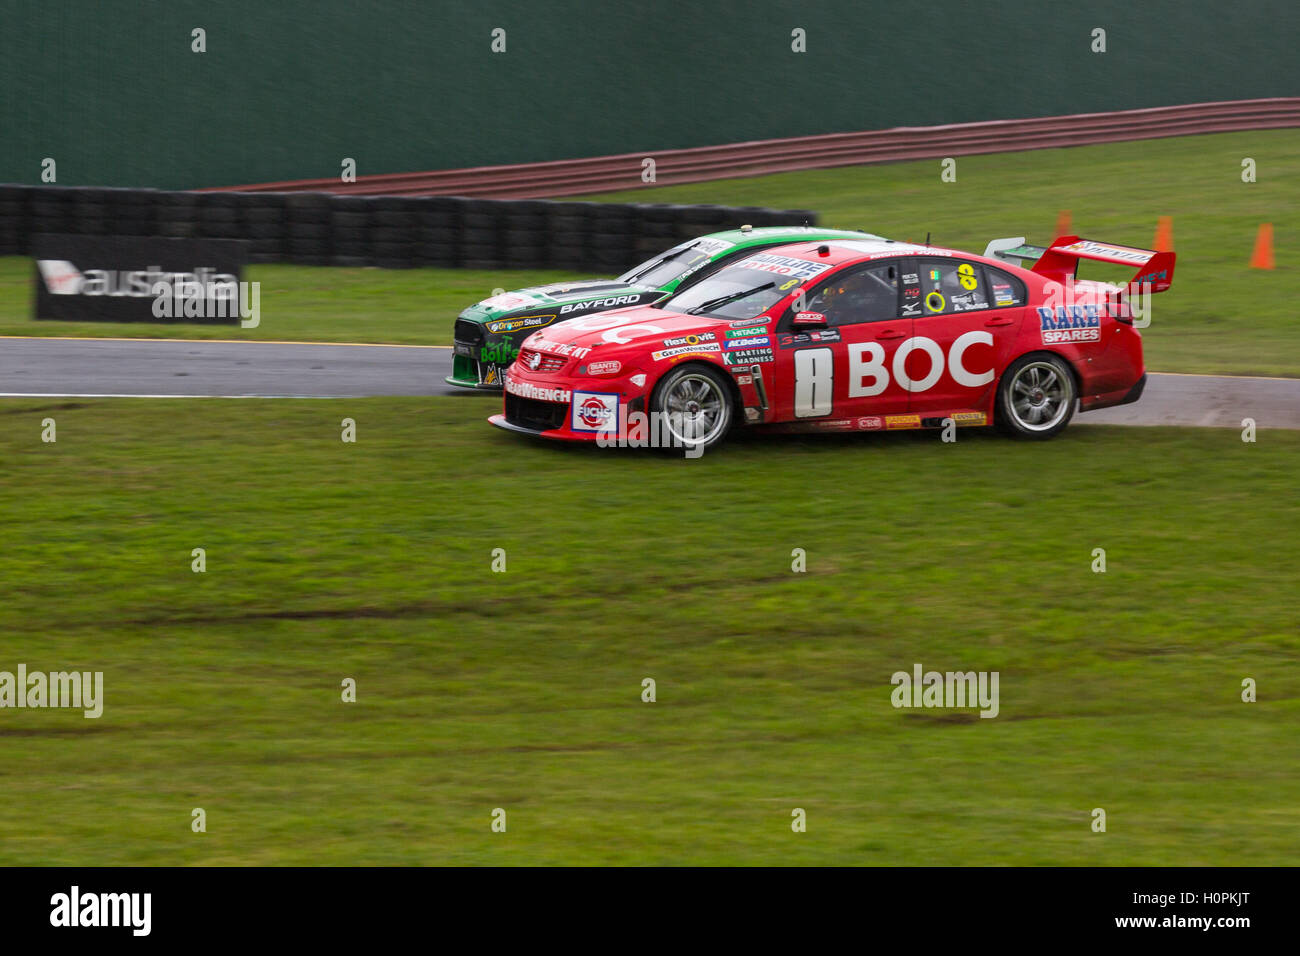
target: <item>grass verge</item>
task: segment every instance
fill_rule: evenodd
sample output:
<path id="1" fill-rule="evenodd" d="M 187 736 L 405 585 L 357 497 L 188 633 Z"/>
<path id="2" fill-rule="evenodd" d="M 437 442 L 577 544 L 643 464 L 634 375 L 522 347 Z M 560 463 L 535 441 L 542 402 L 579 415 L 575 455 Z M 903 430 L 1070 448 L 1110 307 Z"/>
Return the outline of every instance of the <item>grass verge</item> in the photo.
<path id="1" fill-rule="evenodd" d="M 55 710 L 1 710 L 0 864 L 838 863 L 843 864 L 1291 864 L 1300 793 L 1294 746 L 1300 673 L 1292 596 L 1300 536 L 1291 511 L 1299 433 L 1269 432 L 1248 446 L 1231 430 L 1073 428 L 1051 444 L 1022 444 L 968 430 L 951 446 L 928 434 L 741 439 L 698 461 L 535 443 L 491 429 L 459 398 L 298 401 L 0 401 L 0 492 L 3 670 L 103 670 L 107 697 L 101 719 Z M 889 676 L 918 662 L 932 670 L 998 670 L 1001 714 L 982 720 L 972 711 L 893 709 Z M 1244 677 L 1259 682 L 1259 703 L 1240 702 Z M 808 811 L 808 833 L 791 833 L 792 808 Z M 340 442 L 341 418 L 356 419 L 357 443 Z M 340 681 L 357 680 L 358 702 L 340 702 Z M 807 573 L 791 573 L 792 548 L 807 550 Z M 207 811 L 208 832 L 190 832 L 192 808 Z M 508 832 L 491 833 L 490 812 L 507 810 Z M 40 442 L 43 419 L 56 419 L 57 443 Z M 1094 807 L 1108 813 L 1106 834 L 1090 831 Z M 1106 548 L 1107 573 L 1091 573 L 1094 548 Z M 191 572 L 192 548 L 206 549 L 206 573 Z M 492 549 L 505 548 L 507 572 L 491 572 Z M 645 677 L 657 681 L 657 703 L 640 701 Z"/>

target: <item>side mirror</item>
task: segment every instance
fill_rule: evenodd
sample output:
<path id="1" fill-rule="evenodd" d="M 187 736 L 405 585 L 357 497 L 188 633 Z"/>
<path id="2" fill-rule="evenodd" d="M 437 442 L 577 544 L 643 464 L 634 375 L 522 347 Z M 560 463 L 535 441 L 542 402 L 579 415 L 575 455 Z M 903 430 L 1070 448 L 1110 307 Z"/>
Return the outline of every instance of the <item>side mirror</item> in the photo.
<path id="1" fill-rule="evenodd" d="M 792 327 L 796 329 L 823 329 L 828 325 L 824 314 L 819 312 L 803 311 L 795 314 L 792 320 Z"/>

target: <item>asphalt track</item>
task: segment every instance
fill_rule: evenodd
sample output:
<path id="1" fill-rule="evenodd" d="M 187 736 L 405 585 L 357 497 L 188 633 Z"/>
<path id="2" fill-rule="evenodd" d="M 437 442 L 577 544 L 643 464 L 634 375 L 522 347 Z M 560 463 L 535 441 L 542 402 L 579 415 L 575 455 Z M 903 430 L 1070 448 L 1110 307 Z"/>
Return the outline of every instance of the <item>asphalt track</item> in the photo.
<path id="1" fill-rule="evenodd" d="M 335 397 L 456 395 L 487 406 L 497 401 L 490 393 L 479 393 L 446 385 L 442 379 L 451 371 L 451 350 L 441 346 L 418 346 L 127 339 L 95 339 L 0 337 L 0 397 Z M 1300 428 L 1300 379 L 1258 378 L 1151 373 L 1144 397 L 1136 404 L 1081 414 L 1077 424 L 1171 425 L 1240 428 L 1243 419 L 1252 418 L 1258 427 Z"/>

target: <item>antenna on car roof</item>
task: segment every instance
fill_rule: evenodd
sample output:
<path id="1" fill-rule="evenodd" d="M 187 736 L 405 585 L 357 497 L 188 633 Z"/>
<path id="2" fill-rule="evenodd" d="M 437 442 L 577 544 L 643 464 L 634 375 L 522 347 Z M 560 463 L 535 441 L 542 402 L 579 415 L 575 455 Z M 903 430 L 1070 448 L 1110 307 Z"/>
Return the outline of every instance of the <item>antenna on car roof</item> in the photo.
<path id="1" fill-rule="evenodd" d="M 925 246 L 928 247 L 930 246 L 931 233 L 928 230 L 927 233 L 925 242 Z"/>

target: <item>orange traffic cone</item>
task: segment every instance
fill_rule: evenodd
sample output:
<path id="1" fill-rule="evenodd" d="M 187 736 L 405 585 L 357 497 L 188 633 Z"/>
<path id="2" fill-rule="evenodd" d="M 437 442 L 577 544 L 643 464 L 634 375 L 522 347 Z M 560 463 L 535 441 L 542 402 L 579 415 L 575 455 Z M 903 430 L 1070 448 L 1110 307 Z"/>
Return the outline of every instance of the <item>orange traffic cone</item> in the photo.
<path id="1" fill-rule="evenodd" d="M 1154 242 L 1154 250 L 1158 252 L 1173 251 L 1172 220 L 1170 216 L 1161 216 L 1158 220 L 1158 224 Z"/>
<path id="2" fill-rule="evenodd" d="M 1071 234 L 1071 213 L 1069 209 L 1059 211 L 1057 220 L 1055 237 L 1059 237 L 1066 236 Z"/>
<path id="3" fill-rule="evenodd" d="M 1269 269 L 1275 269 L 1273 247 L 1273 227 L 1271 223 L 1262 223 L 1259 228 L 1252 256 L 1250 262 L 1250 268 Z"/>

